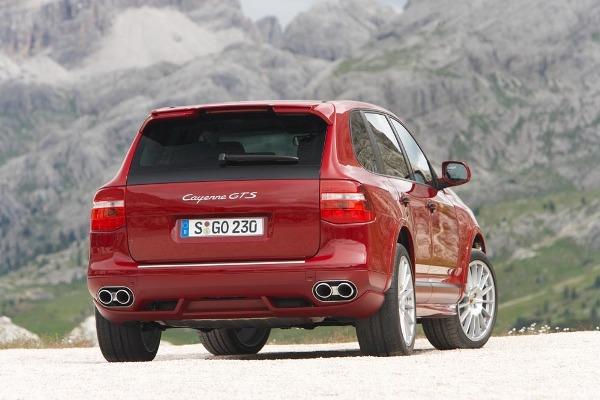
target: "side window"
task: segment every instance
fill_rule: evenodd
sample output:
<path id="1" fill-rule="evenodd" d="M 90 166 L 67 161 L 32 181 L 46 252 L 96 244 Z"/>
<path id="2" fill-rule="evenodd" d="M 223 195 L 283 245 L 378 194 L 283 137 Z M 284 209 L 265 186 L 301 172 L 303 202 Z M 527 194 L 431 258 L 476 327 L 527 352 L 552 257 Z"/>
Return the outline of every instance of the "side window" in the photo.
<path id="1" fill-rule="evenodd" d="M 379 148 L 386 174 L 406 179 L 410 179 L 410 170 L 400 145 L 386 117 L 382 114 L 368 113 L 364 113 L 374 135 L 375 142 Z"/>
<path id="2" fill-rule="evenodd" d="M 361 114 L 357 111 L 351 113 L 350 121 L 352 142 L 355 154 L 358 160 L 363 167 L 370 171 L 377 172 L 376 162 L 371 142 Z"/>
<path id="3" fill-rule="evenodd" d="M 392 119 L 392 123 L 403 144 L 414 172 L 415 180 L 420 183 L 431 185 L 433 182 L 432 174 L 426 158 L 417 143 L 412 136 L 406 129 L 405 127 L 396 120 Z"/>

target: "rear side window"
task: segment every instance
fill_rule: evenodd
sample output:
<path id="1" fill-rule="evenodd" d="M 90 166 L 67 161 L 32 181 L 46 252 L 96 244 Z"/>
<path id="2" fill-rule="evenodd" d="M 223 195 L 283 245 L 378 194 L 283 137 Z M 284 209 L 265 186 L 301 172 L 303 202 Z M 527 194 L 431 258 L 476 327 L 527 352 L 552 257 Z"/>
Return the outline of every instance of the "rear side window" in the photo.
<path id="1" fill-rule="evenodd" d="M 232 113 L 204 114 L 194 119 L 182 119 L 158 120 L 150 123 L 145 129 L 133 159 L 128 178 L 128 184 L 259 179 L 318 179 L 319 175 L 326 130 L 326 123 L 319 118 L 311 115 L 281 115 L 265 112 L 254 112 L 250 113 Z M 219 160 L 223 155 L 241 158 L 242 162 L 226 164 Z M 297 162 L 278 162 L 277 156 L 297 157 Z M 247 161 L 254 156 L 266 156 L 264 161 Z"/>
<path id="2" fill-rule="evenodd" d="M 371 129 L 373 133 L 374 139 L 379 148 L 383 165 L 385 169 L 386 174 L 406 179 L 410 179 L 410 170 L 402 149 L 385 115 L 373 113 L 365 113 Z"/>
<path id="3" fill-rule="evenodd" d="M 376 161 L 371 142 L 367 129 L 360 111 L 356 111 L 351 114 L 350 120 L 352 141 L 355 154 L 360 164 L 365 168 L 373 172 L 377 172 L 377 168 Z"/>
<path id="4" fill-rule="evenodd" d="M 414 180 L 422 184 L 433 185 L 433 175 L 426 157 L 415 140 L 402 124 L 392 118 L 392 123 L 406 150 L 410 162 L 414 172 Z"/>

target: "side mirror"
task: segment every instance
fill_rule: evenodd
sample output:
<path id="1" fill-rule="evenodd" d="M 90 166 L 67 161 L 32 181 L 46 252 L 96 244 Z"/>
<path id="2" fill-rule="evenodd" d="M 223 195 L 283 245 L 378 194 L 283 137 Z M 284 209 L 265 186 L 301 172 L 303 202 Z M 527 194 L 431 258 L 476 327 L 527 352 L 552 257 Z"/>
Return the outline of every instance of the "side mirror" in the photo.
<path id="1" fill-rule="evenodd" d="M 448 187 L 456 186 L 464 184 L 470 181 L 471 177 L 471 172 L 469 167 L 465 162 L 453 161 L 446 161 L 442 163 L 442 178 L 438 180 L 440 189 Z"/>

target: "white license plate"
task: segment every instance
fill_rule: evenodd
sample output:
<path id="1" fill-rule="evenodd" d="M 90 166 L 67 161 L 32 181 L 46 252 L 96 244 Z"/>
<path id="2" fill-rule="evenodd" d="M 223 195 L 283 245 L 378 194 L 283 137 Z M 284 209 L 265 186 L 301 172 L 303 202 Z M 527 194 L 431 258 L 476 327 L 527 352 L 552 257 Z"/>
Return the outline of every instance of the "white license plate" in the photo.
<path id="1" fill-rule="evenodd" d="M 195 237 L 227 237 L 250 236 L 262 236 L 264 233 L 264 218 L 222 218 L 220 219 L 188 219 L 180 220 L 180 235 L 182 238 Z"/>

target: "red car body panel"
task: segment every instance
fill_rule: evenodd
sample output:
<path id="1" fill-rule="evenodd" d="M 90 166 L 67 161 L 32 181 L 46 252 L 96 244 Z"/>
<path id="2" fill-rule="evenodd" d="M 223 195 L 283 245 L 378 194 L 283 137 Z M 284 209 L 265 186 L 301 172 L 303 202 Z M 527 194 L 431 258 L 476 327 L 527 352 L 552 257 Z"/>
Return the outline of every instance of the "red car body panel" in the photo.
<path id="1" fill-rule="evenodd" d="M 357 162 L 349 132 L 349 115 L 352 110 L 370 110 L 391 115 L 387 110 L 365 103 L 340 101 L 331 102 L 244 102 L 172 108 L 153 111 L 138 132 L 116 176 L 102 187 L 123 187 L 125 191 L 126 226 L 112 232 L 91 232 L 88 288 L 97 308 L 105 318 L 118 323 L 128 321 L 165 321 L 276 318 L 293 318 L 316 322 L 325 318 L 353 319 L 369 317 L 380 308 L 386 291 L 390 287 L 395 249 L 403 231 L 406 236 L 414 270 L 418 317 L 451 315 L 463 293 L 471 250 L 476 242 L 485 250 L 482 234 L 472 213 L 450 189 L 437 190 L 433 187 L 368 171 Z M 319 180 L 282 180 L 173 183 L 150 185 L 127 185 L 127 178 L 134 154 L 146 126 L 156 119 L 190 118 L 201 112 L 273 111 L 278 114 L 313 114 L 324 120 L 327 128 Z M 334 224 L 321 220 L 319 210 L 319 181 L 340 179 L 360 182 L 365 189 L 376 217 L 372 222 L 353 224 Z M 184 243 L 179 239 L 177 221 L 182 218 L 205 216 L 227 217 L 248 214 L 267 217 L 266 237 L 189 239 Z M 327 303 L 317 300 L 312 293 L 313 284 L 323 280 L 348 280 L 355 283 L 358 294 L 352 301 Z M 260 202 L 243 199 L 237 202 L 217 201 L 205 204 L 181 201 L 182 196 L 197 192 L 200 184 L 205 195 L 248 191 L 250 187 L 261 194 Z M 101 287 L 128 286 L 134 294 L 134 304 L 125 308 L 106 308 L 95 297 Z M 280 307 L 277 301 L 289 298 L 307 300 L 304 306 Z M 169 311 L 151 308 L 157 301 L 173 303 Z M 410 198 L 410 205 L 404 205 L 403 197 Z M 435 212 L 430 212 L 431 203 L 435 203 Z"/>

